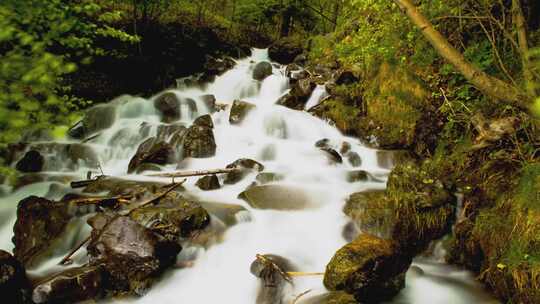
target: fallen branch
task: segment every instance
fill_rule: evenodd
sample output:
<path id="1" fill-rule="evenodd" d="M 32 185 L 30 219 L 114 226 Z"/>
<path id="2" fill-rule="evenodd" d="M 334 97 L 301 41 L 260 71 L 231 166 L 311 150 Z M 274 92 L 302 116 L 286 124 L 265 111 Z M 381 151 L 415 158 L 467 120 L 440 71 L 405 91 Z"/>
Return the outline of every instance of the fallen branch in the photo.
<path id="1" fill-rule="evenodd" d="M 67 262 L 71 262 L 71 257 L 81 248 L 87 243 L 91 240 L 91 235 L 84 240 L 80 243 L 67 255 L 60 261 L 59 265 L 65 265 L 69 263 Z"/>
<path id="2" fill-rule="evenodd" d="M 166 173 L 159 173 L 146 175 L 146 176 L 153 177 L 169 177 L 173 178 L 178 177 L 184 177 L 201 176 L 203 175 L 222 174 L 234 172 L 238 170 L 237 168 L 226 168 L 224 169 L 216 169 L 210 170 L 192 171 L 178 172 Z"/>
<path id="3" fill-rule="evenodd" d="M 312 289 L 308 289 L 310 290 L 307 290 L 303 292 L 296 297 L 295 298 L 292 302 L 291 304 L 295 304 L 305 295 L 312 291 Z"/>
<path id="4" fill-rule="evenodd" d="M 78 188 L 83 188 L 91 184 L 92 183 L 104 178 L 108 177 L 104 175 L 100 175 L 92 179 L 90 179 L 79 181 L 74 181 L 70 183 L 71 188 L 75 189 Z"/>

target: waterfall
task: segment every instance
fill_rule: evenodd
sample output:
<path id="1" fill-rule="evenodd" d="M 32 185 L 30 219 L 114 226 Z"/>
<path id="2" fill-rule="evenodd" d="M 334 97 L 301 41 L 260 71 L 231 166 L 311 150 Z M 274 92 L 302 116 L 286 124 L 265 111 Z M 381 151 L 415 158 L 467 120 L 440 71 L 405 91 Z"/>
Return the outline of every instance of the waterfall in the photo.
<path id="1" fill-rule="evenodd" d="M 185 248 L 181 255 L 192 255 L 196 257 L 193 267 L 171 271 L 143 297 L 138 299 L 106 300 L 112 302 L 163 303 L 218 303 L 255 304 L 258 282 L 248 269 L 257 254 L 276 254 L 287 258 L 304 272 L 323 272 L 334 253 L 346 243 L 341 233 L 348 220 L 342 211 L 346 198 L 352 193 L 368 189 L 384 189 L 386 183 L 378 181 L 347 182 L 347 172 L 354 169 L 365 170 L 385 179 L 390 170 L 379 166 L 376 151 L 362 145 L 358 139 L 345 136 L 328 123 L 303 111 L 297 111 L 274 104 L 289 88 L 284 66 L 273 65 L 273 74 L 261 82 L 252 79 L 252 70 L 257 62 L 269 60 L 267 50 L 254 50 L 252 57 L 239 60 L 234 68 L 220 76 L 204 88 L 182 86 L 178 89 L 168 90 L 183 100 L 194 100 L 196 107 L 182 106 L 180 121 L 188 127 L 197 116 L 210 113 L 200 96 L 213 93 L 218 103 L 231 105 L 236 98 L 257 105 L 239 125 L 231 125 L 228 118 L 230 109 L 212 113 L 217 151 L 214 157 L 189 160 L 183 164 L 182 170 L 222 168 L 239 158 L 251 158 L 264 164 L 265 171 L 279 173 L 284 178 L 278 183 L 301 189 L 315 207 L 296 211 L 279 211 L 255 209 L 236 197 L 252 183 L 253 175 L 236 184 L 225 186 L 218 190 L 202 191 L 194 185 L 197 179 L 191 178 L 185 185 L 186 191 L 202 200 L 242 205 L 249 211 L 249 216 L 243 215 L 240 222 L 226 231 L 222 242 L 205 249 L 197 248 Z M 162 180 L 139 175 L 126 173 L 129 161 L 145 138 L 154 135 L 161 124 L 159 115 L 152 105 L 157 95 L 148 100 L 138 97 L 124 96 L 111 103 L 116 109 L 115 123 L 91 143 L 106 175 L 141 180 Z M 413 273 L 408 275 L 407 286 L 396 299 L 394 303 L 440 303 L 493 303 L 491 299 L 486 298 L 470 273 L 430 260 L 419 260 L 415 265 L 423 269 L 423 274 Z M 0 200 L 0 245 L 5 249 L 12 249 L 10 242 L 17 201 L 27 195 L 46 195 L 49 183 L 40 183 L 23 188 Z M 344 142 L 349 143 L 352 150 L 362 157 L 361 166 L 355 168 L 348 162 L 332 163 L 326 154 L 315 146 L 316 141 L 327 138 L 329 145 L 338 150 Z M 298 295 L 308 290 L 310 296 L 326 292 L 320 276 L 296 278 L 286 303 L 290 303 Z M 308 102 L 307 109 L 317 104 L 327 95 L 323 86 L 318 86 Z M 82 177 L 87 168 L 80 168 L 76 173 Z M 176 171 L 176 165 L 168 165 L 166 171 Z"/>

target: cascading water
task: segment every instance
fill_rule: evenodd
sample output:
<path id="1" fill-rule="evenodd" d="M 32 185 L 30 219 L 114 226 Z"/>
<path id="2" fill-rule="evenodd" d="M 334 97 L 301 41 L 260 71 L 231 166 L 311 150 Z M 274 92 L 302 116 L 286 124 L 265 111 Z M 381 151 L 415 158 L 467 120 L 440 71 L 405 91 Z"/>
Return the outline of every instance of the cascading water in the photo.
<path id="1" fill-rule="evenodd" d="M 179 256 L 196 255 L 193 267 L 172 271 L 153 287 L 146 296 L 137 299 L 115 300 L 142 303 L 218 303 L 255 304 L 258 282 L 248 269 L 257 254 L 275 254 L 288 258 L 303 272 L 322 272 L 336 250 L 346 243 L 341 233 L 348 220 L 341 210 L 345 200 L 351 193 L 369 189 L 384 189 L 385 183 L 380 181 L 348 182 L 346 173 L 354 168 L 348 163 L 337 164 L 330 161 L 325 153 L 313 145 L 325 137 L 336 149 L 347 141 L 362 159 L 360 168 L 384 179 L 389 170 L 379 166 L 376 151 L 362 146 L 356 139 L 343 136 L 336 128 L 310 114 L 275 105 L 276 100 L 288 90 L 288 80 L 283 67 L 274 65 L 273 74 L 261 82 L 253 80 L 251 76 L 255 63 L 268 59 L 266 50 L 254 50 L 251 57 L 238 61 L 236 67 L 222 75 L 205 88 L 191 87 L 171 91 L 182 100 L 194 100 L 197 113 L 186 103 L 182 108 L 180 121 L 188 125 L 198 116 L 209 112 L 200 96 L 213 93 L 219 103 L 230 104 L 237 98 L 257 105 L 238 126 L 229 124 L 229 110 L 212 113 L 217 151 L 214 157 L 182 161 L 182 170 L 197 170 L 223 167 L 239 158 L 251 158 L 264 164 L 265 171 L 278 173 L 284 177 L 278 184 L 302 190 L 310 200 L 309 209 L 294 211 L 278 211 L 254 209 L 236 197 L 254 180 L 254 174 L 233 185 L 226 185 L 218 190 L 202 191 L 194 185 L 196 179 L 189 179 L 185 187 L 187 192 L 205 201 L 212 201 L 242 205 L 250 212 L 248 217 L 244 212 L 238 215 L 240 223 L 228 229 L 221 242 L 207 249 L 186 247 Z M 115 123 L 90 144 L 98 154 L 99 160 L 107 175 L 140 180 L 164 180 L 140 175 L 126 175 L 129 160 L 145 137 L 155 135 L 161 120 L 151 100 L 126 96 L 112 101 L 116 109 Z M 416 262 L 408 274 L 406 287 L 392 303 L 454 303 L 498 303 L 482 292 L 470 274 L 431 259 L 424 259 Z M 27 195 L 46 195 L 52 183 L 40 183 L 25 187 L 0 200 L 0 248 L 11 250 L 13 246 L 10 242 L 15 215 L 16 203 Z M 296 278 L 285 303 L 289 303 L 298 295 L 308 290 L 310 296 L 325 292 L 321 275 Z M 308 108 L 317 104 L 327 95 L 322 86 L 316 89 L 308 103 Z M 70 248 L 89 231 L 82 230 L 66 247 Z M 45 266 L 55 265 L 66 252 L 59 252 Z M 81 166 L 75 173 L 82 177 L 87 168 Z M 165 169 L 172 172 L 177 166 L 170 165 Z M 79 260 L 84 258 L 84 251 L 77 255 Z M 147 128 L 147 132 L 140 132 L 141 128 Z"/>

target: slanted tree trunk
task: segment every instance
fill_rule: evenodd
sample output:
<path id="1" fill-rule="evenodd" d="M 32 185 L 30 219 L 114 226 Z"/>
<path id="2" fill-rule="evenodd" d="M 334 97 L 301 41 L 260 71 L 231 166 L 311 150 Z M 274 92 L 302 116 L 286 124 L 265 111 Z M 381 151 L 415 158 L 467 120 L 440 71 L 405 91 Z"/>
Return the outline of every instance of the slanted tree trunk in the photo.
<path id="1" fill-rule="evenodd" d="M 521 4 L 519 0 L 512 0 L 512 10 L 513 22 L 516 28 L 519 48 L 521 53 L 522 63 L 523 76 L 525 81 L 525 85 L 527 89 L 528 96 L 534 96 L 535 92 L 533 84 L 534 80 L 534 77 L 531 71 L 529 56 L 529 51 L 527 39 L 525 18 L 524 18 L 522 9 Z"/>
<path id="2" fill-rule="evenodd" d="M 424 16 L 410 0 L 393 0 L 407 15 L 412 22 L 419 28 L 424 36 L 442 57 L 452 64 L 465 78 L 484 94 L 494 99 L 509 102 L 519 107 L 524 108 L 528 106 L 532 99 L 521 89 L 501 80 L 487 74 L 466 60 L 464 56 L 455 48 L 454 48 L 442 34 L 436 30 L 429 20 Z"/>

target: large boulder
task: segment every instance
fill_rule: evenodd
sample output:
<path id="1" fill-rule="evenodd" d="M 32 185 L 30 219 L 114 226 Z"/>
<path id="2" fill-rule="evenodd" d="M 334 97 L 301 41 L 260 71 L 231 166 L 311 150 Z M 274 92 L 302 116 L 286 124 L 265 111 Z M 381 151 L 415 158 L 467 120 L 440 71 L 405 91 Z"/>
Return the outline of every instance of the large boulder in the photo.
<path id="1" fill-rule="evenodd" d="M 128 167 L 128 173 L 134 173 L 141 164 L 146 163 L 150 163 L 155 164 L 164 165 L 175 159 L 174 158 L 174 151 L 171 145 L 166 142 L 154 137 L 148 139 L 141 143 L 135 154 L 130 161 Z"/>
<path id="2" fill-rule="evenodd" d="M 44 303 L 72 303 L 87 300 L 99 298 L 105 294 L 106 282 L 105 273 L 102 266 L 98 265 L 94 266 L 87 266 L 72 268 L 53 275 L 40 282 L 33 288 L 32 297 L 33 302 L 37 304 Z"/>
<path id="3" fill-rule="evenodd" d="M 278 99 L 277 104 L 293 109 L 299 110 L 303 110 L 312 93 L 316 86 L 316 83 L 310 78 L 306 78 L 298 81 L 294 84 L 289 93 L 284 95 Z"/>
<path id="4" fill-rule="evenodd" d="M 197 126 L 201 126 L 206 127 L 212 129 L 214 128 L 214 125 L 211 116 L 208 114 L 200 116 L 198 118 L 194 120 L 193 125 Z"/>
<path id="5" fill-rule="evenodd" d="M 268 50 L 270 59 L 284 65 L 292 63 L 296 57 L 302 53 L 303 49 L 301 41 L 288 37 L 279 40 L 273 43 Z"/>
<path id="6" fill-rule="evenodd" d="M 26 152 L 22 159 L 19 160 L 16 165 L 16 168 L 18 171 L 28 173 L 39 172 L 43 169 L 44 165 L 44 158 L 38 151 L 34 150 L 29 150 L 31 151 Z"/>
<path id="7" fill-rule="evenodd" d="M 25 303 L 30 303 L 27 299 L 27 295 L 26 295 L 29 285 L 24 268 L 21 263 L 6 251 L 0 250 L 0 294 L 6 303 L 20 304 Z"/>
<path id="8" fill-rule="evenodd" d="M 229 120 L 230 124 L 237 124 L 241 123 L 249 112 L 250 111 L 255 108 L 255 105 L 244 101 L 236 100 L 235 100 L 231 108 L 230 113 Z"/>
<path id="9" fill-rule="evenodd" d="M 159 111 L 163 118 L 163 121 L 168 122 L 174 121 L 179 119 L 181 114 L 180 111 L 180 101 L 176 94 L 171 92 L 166 92 L 159 96 L 154 100 L 154 107 Z"/>
<path id="10" fill-rule="evenodd" d="M 30 266 L 46 253 L 54 241 L 58 239 L 62 234 L 71 218 L 66 205 L 35 196 L 29 196 L 19 202 L 17 209 L 17 219 L 13 229 L 14 233 L 13 240 L 15 247 L 13 251 L 16 258 L 22 262 L 24 266 Z"/>
<path id="11" fill-rule="evenodd" d="M 205 65 L 204 69 L 207 76 L 206 77 L 207 79 L 211 79 L 215 76 L 221 75 L 228 70 L 234 67 L 236 63 L 234 59 L 230 57 L 217 58 L 213 57 L 207 56 Z"/>
<path id="12" fill-rule="evenodd" d="M 262 61 L 262 62 L 257 63 L 254 68 L 252 75 L 253 79 L 260 81 L 264 80 L 268 76 L 272 75 L 272 64 L 266 61 Z"/>
<path id="13" fill-rule="evenodd" d="M 405 274 L 412 261 L 411 257 L 400 252 L 399 247 L 394 241 L 382 239 L 368 234 L 362 234 L 352 242 L 346 245 L 337 251 L 327 266 L 324 278 L 324 283 L 325 287 L 332 291 L 338 291 L 342 290 L 350 294 L 353 294 L 356 300 L 363 303 L 374 303 L 389 300 L 399 293 L 399 291 L 405 287 Z"/>
<path id="14" fill-rule="evenodd" d="M 311 198 L 303 191 L 297 188 L 281 185 L 263 185 L 259 186 L 254 186 L 249 188 L 240 194 L 239 197 L 247 202 L 252 207 L 258 209 L 285 210 L 301 210 L 314 207 L 314 204 Z"/>
<path id="15" fill-rule="evenodd" d="M 216 145 L 214 135 L 212 129 L 206 126 L 194 124 L 189 128 L 184 136 L 182 143 L 183 143 L 183 157 L 203 158 L 215 156 L 217 146 Z"/>
<path id="16" fill-rule="evenodd" d="M 221 186 L 218 177 L 215 175 L 209 175 L 201 177 L 197 180 L 196 185 L 198 187 L 202 190 L 206 191 L 219 189 Z"/>

